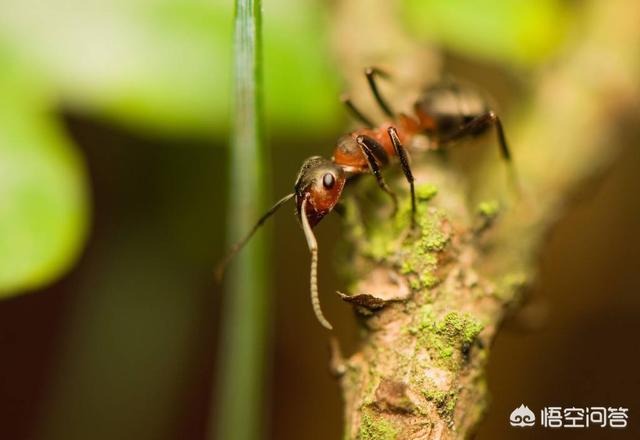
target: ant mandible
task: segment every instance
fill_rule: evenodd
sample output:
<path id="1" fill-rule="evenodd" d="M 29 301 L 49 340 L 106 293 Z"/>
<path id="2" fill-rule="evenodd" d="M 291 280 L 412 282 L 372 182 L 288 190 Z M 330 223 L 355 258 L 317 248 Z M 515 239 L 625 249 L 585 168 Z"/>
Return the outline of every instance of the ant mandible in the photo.
<path id="1" fill-rule="evenodd" d="M 417 134 L 425 134 L 438 149 L 465 137 L 474 137 L 483 133 L 491 127 L 495 127 L 502 157 L 509 162 L 511 157 L 500 119 L 489 107 L 487 101 L 472 88 L 447 80 L 428 87 L 414 104 L 414 117 L 401 113 L 396 114 L 380 94 L 376 81 L 377 76 L 386 76 L 377 68 L 366 68 L 365 75 L 370 89 L 377 103 L 389 120 L 377 126 L 360 111 L 348 97 L 343 97 L 343 102 L 357 120 L 363 123 L 365 127 L 357 129 L 339 138 L 331 161 L 316 155 L 305 160 L 298 174 L 293 191 L 275 203 L 258 221 L 245 237 L 232 247 L 216 271 L 219 279 L 227 263 L 249 240 L 265 220 L 291 199 L 295 199 L 297 217 L 303 229 L 311 255 L 310 284 L 311 301 L 316 318 L 326 328 L 331 331 L 332 327 L 323 314 L 319 303 L 317 276 L 318 256 L 318 244 L 312 229 L 326 215 L 333 209 L 339 200 L 347 179 L 367 172 L 374 175 L 380 188 L 391 197 L 395 212 L 397 208 L 397 197 L 384 180 L 381 171 L 393 158 L 397 158 L 410 188 L 411 202 L 411 225 L 415 227 L 416 204 L 413 176 L 405 147 Z"/>

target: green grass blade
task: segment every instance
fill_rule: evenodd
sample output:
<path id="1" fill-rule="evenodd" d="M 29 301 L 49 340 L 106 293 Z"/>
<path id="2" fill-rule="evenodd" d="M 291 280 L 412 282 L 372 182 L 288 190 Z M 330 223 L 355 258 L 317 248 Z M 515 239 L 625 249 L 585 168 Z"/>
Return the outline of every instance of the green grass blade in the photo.
<path id="1" fill-rule="evenodd" d="M 210 439 L 246 440 L 257 439 L 261 436 L 265 361 L 268 329 L 268 271 L 264 234 L 258 233 L 231 265 L 225 293 L 218 387 L 218 400 L 215 413 L 211 415 L 212 421 L 217 419 L 217 429 L 210 429 Z M 249 230 L 265 205 L 265 166 L 266 154 L 263 136 L 263 117 L 261 91 L 262 79 L 261 54 L 261 0 L 236 0 L 235 7 L 234 54 L 234 92 L 233 129 L 230 154 L 230 212 L 229 216 L 230 236 L 234 241 Z"/>

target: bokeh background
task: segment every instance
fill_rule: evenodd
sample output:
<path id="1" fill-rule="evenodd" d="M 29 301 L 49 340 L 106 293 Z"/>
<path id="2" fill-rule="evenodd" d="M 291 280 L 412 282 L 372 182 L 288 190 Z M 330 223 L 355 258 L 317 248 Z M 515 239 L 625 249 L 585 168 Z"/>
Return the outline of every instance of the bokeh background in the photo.
<path id="1" fill-rule="evenodd" d="M 230 113 L 233 8 L 230 1 L 168 0 L 86 2 L 81 0 L 35 1 L 3 0 L 0 5 L 0 295 L 0 439 L 205 439 L 219 350 L 222 292 L 211 270 L 226 248 L 226 205 L 234 190 L 226 183 Z M 625 432 L 570 430 L 555 433 L 565 438 L 639 436 L 640 387 L 638 341 L 640 330 L 640 153 L 637 130 L 626 133 L 622 156 L 602 178 L 586 187 L 554 231 L 542 253 L 540 276 L 523 310 L 509 319 L 493 348 L 489 371 L 492 406 L 477 438 L 537 438 L 541 431 L 516 431 L 508 426 L 508 415 L 515 406 L 622 406 L 630 408 L 630 426 Z M 400 2 L 399 17 L 416 39 L 443 51 L 446 71 L 477 83 L 497 99 L 507 127 L 521 111 L 537 77 L 582 38 L 582 2 L 554 0 L 519 2 L 491 0 L 450 2 L 407 0 Z M 330 155 L 333 142 L 350 124 L 337 98 L 344 85 L 330 46 L 332 1 L 266 0 L 264 14 L 266 127 L 270 145 L 269 182 L 273 198 L 290 192 L 299 164 L 309 155 Z M 308 250 L 291 210 L 284 209 L 265 230 L 273 239 L 273 264 L 270 366 L 265 387 L 265 439 L 332 439 L 341 437 L 341 403 L 337 385 L 328 372 L 327 334 L 315 321 L 308 300 Z M 336 216 L 323 221 L 316 231 L 322 248 L 320 288 L 326 293 L 345 287 L 330 260 L 341 252 L 340 219 Z M 324 295 L 323 304 L 347 350 L 354 348 L 358 335 L 350 310 L 335 297 Z"/>

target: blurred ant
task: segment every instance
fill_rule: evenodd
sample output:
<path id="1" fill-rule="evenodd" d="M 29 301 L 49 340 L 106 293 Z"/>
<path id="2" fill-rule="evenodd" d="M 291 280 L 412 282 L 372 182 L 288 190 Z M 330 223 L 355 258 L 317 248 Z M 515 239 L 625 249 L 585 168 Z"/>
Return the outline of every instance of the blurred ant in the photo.
<path id="1" fill-rule="evenodd" d="M 325 318 L 320 308 L 317 279 L 318 247 L 312 228 L 337 205 L 346 182 L 352 177 L 368 172 L 374 175 L 380 188 L 391 197 L 395 212 L 397 208 L 397 197 L 384 180 L 381 171 L 393 158 L 397 158 L 410 188 L 411 202 L 411 226 L 415 227 L 416 204 L 413 176 L 404 144 L 409 143 L 418 134 L 425 134 L 438 149 L 466 137 L 474 137 L 486 132 L 491 126 L 495 127 L 502 157 L 509 162 L 511 157 L 500 120 L 479 93 L 472 89 L 449 80 L 428 87 L 414 104 L 414 116 L 394 112 L 380 94 L 376 81 L 376 76 L 387 76 L 377 68 L 366 68 L 365 75 L 370 89 L 377 103 L 389 120 L 377 126 L 360 111 L 347 96 L 343 97 L 343 102 L 355 118 L 364 124 L 364 128 L 357 129 L 339 138 L 331 160 L 316 156 L 306 159 L 299 172 L 294 187 L 294 192 L 285 196 L 269 209 L 243 239 L 231 248 L 227 256 L 218 266 L 217 273 L 220 279 L 227 263 L 248 241 L 259 227 L 279 208 L 291 199 L 295 199 L 296 215 L 302 226 L 311 255 L 310 286 L 312 304 L 317 320 L 330 331 L 333 327 Z"/>

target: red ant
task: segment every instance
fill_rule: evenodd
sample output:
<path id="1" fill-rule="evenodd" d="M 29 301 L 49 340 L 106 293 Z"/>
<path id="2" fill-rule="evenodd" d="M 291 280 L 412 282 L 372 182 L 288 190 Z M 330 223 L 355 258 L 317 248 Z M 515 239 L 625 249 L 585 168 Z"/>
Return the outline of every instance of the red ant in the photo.
<path id="1" fill-rule="evenodd" d="M 332 327 L 320 309 L 317 280 L 318 246 L 312 228 L 337 205 L 346 182 L 351 177 L 369 172 L 374 175 L 380 188 L 391 197 L 395 211 L 397 207 L 397 197 L 383 179 L 381 168 L 389 164 L 391 158 L 397 157 L 410 187 L 411 201 L 411 225 L 415 226 L 416 203 L 415 199 L 414 180 L 404 144 L 408 143 L 415 135 L 424 134 L 440 148 L 465 137 L 474 137 L 483 133 L 492 126 L 496 128 L 501 154 L 505 160 L 510 161 L 510 154 L 500 120 L 479 93 L 472 89 L 447 80 L 427 88 L 414 105 L 415 117 L 400 113 L 396 115 L 380 94 L 375 77 L 384 73 L 375 68 L 366 68 L 365 75 L 372 93 L 378 105 L 390 120 L 376 127 L 372 122 L 359 111 L 348 97 L 343 98 L 343 102 L 355 117 L 366 126 L 339 138 L 331 160 L 316 156 L 305 159 L 295 183 L 294 192 L 283 197 L 263 215 L 245 237 L 230 249 L 229 254 L 219 265 L 217 272 L 220 278 L 227 263 L 247 242 L 268 217 L 289 200 L 295 199 L 297 216 L 303 228 L 311 255 L 310 286 L 312 305 L 318 321 L 330 331 Z"/>

